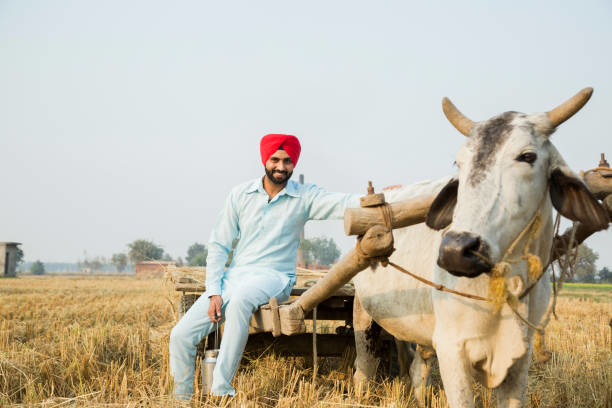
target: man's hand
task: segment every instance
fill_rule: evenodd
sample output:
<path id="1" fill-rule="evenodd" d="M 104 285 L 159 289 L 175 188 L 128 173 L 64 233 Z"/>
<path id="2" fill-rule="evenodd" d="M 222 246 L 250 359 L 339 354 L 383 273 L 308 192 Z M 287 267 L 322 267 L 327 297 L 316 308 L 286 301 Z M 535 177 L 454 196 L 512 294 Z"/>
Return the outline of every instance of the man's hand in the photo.
<path id="1" fill-rule="evenodd" d="M 222 299 L 220 295 L 214 295 L 209 297 L 210 303 L 208 311 L 208 315 L 211 321 L 215 323 L 221 320 L 221 313 Z"/>

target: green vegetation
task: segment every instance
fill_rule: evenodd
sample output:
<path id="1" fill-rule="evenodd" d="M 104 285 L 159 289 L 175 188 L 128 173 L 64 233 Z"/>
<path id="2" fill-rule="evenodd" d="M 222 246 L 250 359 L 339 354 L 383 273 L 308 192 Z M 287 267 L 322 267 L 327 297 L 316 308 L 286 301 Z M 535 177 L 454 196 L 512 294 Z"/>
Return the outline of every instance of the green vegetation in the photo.
<path id="1" fill-rule="evenodd" d="M 30 269 L 30 272 L 34 275 L 41 275 L 45 274 L 45 270 L 44 265 L 41 261 L 37 260 L 32 265 Z"/>
<path id="2" fill-rule="evenodd" d="M 564 283 L 562 289 L 559 294 L 560 297 L 565 297 L 583 300 L 591 300 L 598 303 L 612 303 L 612 284 L 604 283 L 600 284 L 594 283 Z"/>
<path id="3" fill-rule="evenodd" d="M 599 278 L 599 282 L 602 283 L 612 283 L 612 271 L 607 267 L 603 267 L 597 274 Z"/>
<path id="4" fill-rule="evenodd" d="M 590 289 L 606 291 L 612 291 L 612 284 L 608 283 L 564 283 L 563 288 L 568 290 L 583 289 Z"/>
<path id="5" fill-rule="evenodd" d="M 578 254 L 576 259 L 576 263 L 574 269 L 575 273 L 574 280 L 581 282 L 593 282 L 596 271 L 595 263 L 599 257 L 598 253 L 594 251 L 585 244 L 583 242 L 578 248 Z"/>
<path id="6" fill-rule="evenodd" d="M 18 267 L 23 263 L 24 253 L 22 249 L 18 247 L 17 246 L 16 257 L 16 266 Z"/>
<path id="7" fill-rule="evenodd" d="M 332 238 L 318 237 L 311 239 L 304 239 L 300 242 L 299 247 L 302 251 L 303 255 L 303 260 L 306 265 L 314 264 L 315 260 L 318 265 L 331 265 L 340 257 L 340 251 L 335 242 Z"/>
<path id="8" fill-rule="evenodd" d="M 205 245 L 196 242 L 189 247 L 187 251 L 186 261 L 189 266 L 206 266 L 206 260 L 208 251 Z"/>
<path id="9" fill-rule="evenodd" d="M 125 269 L 127 265 L 128 259 L 127 255 L 123 253 L 116 253 L 118 254 L 113 254 L 111 260 L 112 263 L 115 267 L 118 272 L 123 272 Z"/>
<path id="10" fill-rule="evenodd" d="M 164 254 L 164 250 L 161 247 L 150 241 L 144 240 L 136 240 L 128 245 L 129 251 L 128 256 L 131 262 L 135 264 L 135 263 L 143 261 L 157 260 L 161 260 Z"/>

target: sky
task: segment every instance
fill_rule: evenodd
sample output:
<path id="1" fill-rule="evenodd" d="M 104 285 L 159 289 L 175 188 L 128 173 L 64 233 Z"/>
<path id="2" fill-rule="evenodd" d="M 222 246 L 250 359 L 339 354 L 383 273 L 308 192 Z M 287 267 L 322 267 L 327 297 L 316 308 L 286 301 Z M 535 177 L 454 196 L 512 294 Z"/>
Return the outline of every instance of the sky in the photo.
<path id="1" fill-rule="evenodd" d="M 377 187 L 439 178 L 454 173 L 453 159 L 464 138 L 447 121 L 441 112 L 441 99 L 447 95 L 471 120 L 484 120 L 509 109 L 528 113 L 548 111 L 588 85 L 596 90 L 590 102 L 551 136 L 554 144 L 574 171 L 596 168 L 602 151 L 612 159 L 610 116 L 612 102 L 612 3 L 608 1 L 421 2 L 399 1 L 109 1 L 52 1 L 0 0 L 0 171 L 3 183 L 0 195 L 0 241 L 21 241 L 26 261 L 73 262 L 86 256 L 107 256 L 127 250 L 127 244 L 136 239 L 151 239 L 173 257 L 183 256 L 193 242 L 207 242 L 225 197 L 233 186 L 263 174 L 259 153 L 259 138 L 268 133 L 293 133 L 302 140 L 302 154 L 294 173 L 331 191 L 365 192 L 368 179 Z M 332 236 L 345 252 L 354 245 L 354 238 L 343 236 L 342 221 L 309 221 L 305 237 Z M 612 232 L 606 230 L 586 241 L 599 255 L 598 267 L 612 266 Z"/>

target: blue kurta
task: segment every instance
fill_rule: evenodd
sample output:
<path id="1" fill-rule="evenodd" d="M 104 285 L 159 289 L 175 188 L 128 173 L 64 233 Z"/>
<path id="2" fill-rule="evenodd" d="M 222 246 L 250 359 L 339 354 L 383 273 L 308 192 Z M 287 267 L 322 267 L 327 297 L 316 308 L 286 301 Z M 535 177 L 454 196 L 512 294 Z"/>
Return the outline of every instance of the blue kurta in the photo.
<path id="1" fill-rule="evenodd" d="M 354 194 L 332 193 L 311 184 L 301 184 L 291 181 L 268 203 L 268 195 L 263 188 L 262 179 L 258 178 L 235 187 L 228 196 L 209 241 L 206 278 L 206 291 L 192 306 L 173 329 L 170 338 L 170 369 L 174 379 L 174 394 L 177 399 L 188 399 L 193 392 L 194 364 L 197 345 L 203 337 L 213 331 L 215 326 L 208 316 L 211 295 L 222 295 L 222 320 L 225 324 L 216 366 L 213 373 L 212 395 L 235 394 L 231 383 L 247 341 L 252 313 L 261 305 L 267 303 L 271 297 L 276 297 L 280 303 L 288 299 L 295 280 L 297 252 L 301 231 L 306 221 L 313 219 L 341 219 L 347 207 L 358 207 L 359 195 Z M 224 269 L 234 238 L 240 238 L 230 268 Z"/>
<path id="2" fill-rule="evenodd" d="M 255 267 L 280 272 L 288 281 L 294 281 L 298 246 L 302 228 L 307 220 L 341 219 L 346 208 L 359 206 L 359 194 L 330 193 L 324 189 L 311 184 L 302 184 L 289 180 L 285 188 L 278 193 L 270 202 L 262 184 L 262 177 L 236 186 L 230 193 L 221 212 L 218 222 L 211 234 L 208 248 L 206 286 L 208 294 L 221 294 L 227 281 Z M 240 238 L 229 269 L 225 272 L 225 266 L 234 238 Z"/>

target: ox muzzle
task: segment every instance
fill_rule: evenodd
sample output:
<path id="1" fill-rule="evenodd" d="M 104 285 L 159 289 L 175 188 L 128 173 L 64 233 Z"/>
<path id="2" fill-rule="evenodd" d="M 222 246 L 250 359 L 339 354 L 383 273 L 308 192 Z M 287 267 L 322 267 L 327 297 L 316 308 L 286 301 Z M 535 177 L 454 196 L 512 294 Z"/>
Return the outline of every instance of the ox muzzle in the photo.
<path id="1" fill-rule="evenodd" d="M 488 261 L 490 254 L 489 248 L 485 241 L 473 233 L 448 231 L 443 237 L 440 245 L 439 254 L 437 262 L 439 266 L 446 270 L 453 275 L 460 277 L 476 277 L 483 273 L 489 272 L 493 265 Z"/>

